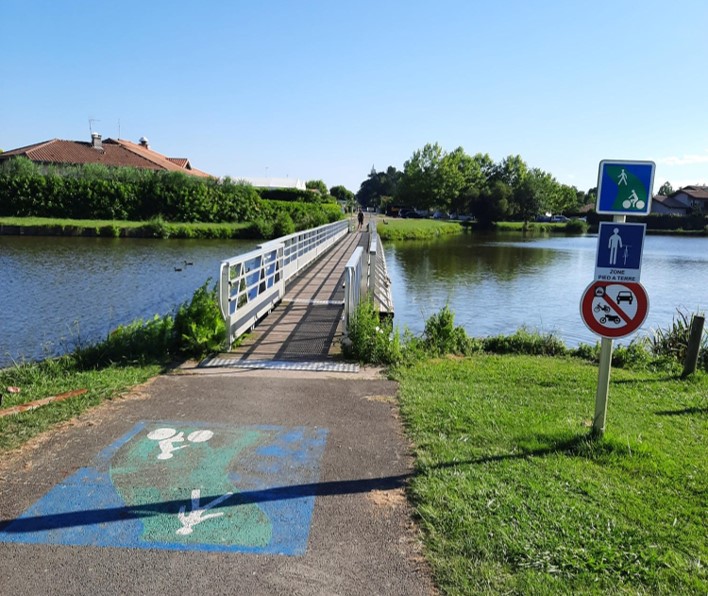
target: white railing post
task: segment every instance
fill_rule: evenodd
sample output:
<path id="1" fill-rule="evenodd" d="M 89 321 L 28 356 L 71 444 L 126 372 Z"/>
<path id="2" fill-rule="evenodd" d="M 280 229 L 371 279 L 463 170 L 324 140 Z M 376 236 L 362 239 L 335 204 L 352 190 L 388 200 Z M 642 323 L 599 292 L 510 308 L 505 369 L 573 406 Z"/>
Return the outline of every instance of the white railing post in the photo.
<path id="1" fill-rule="evenodd" d="M 364 251 L 363 247 L 357 247 L 347 262 L 345 269 L 345 289 L 344 312 L 344 332 L 348 335 L 352 315 L 360 303 L 362 292 L 362 285 L 365 283 L 362 266 Z"/>
<path id="2" fill-rule="evenodd" d="M 369 223 L 369 239 L 368 262 L 368 294 L 373 299 L 376 294 L 377 280 L 377 265 L 379 241 L 375 222 L 371 221 Z"/>

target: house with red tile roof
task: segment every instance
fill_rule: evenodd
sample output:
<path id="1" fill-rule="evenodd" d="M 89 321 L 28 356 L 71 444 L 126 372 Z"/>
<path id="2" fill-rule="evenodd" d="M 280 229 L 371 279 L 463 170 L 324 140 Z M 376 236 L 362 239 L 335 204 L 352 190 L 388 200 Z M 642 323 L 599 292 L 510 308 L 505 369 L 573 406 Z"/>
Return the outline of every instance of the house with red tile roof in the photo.
<path id="1" fill-rule="evenodd" d="M 207 178 L 211 175 L 192 167 L 188 158 L 167 157 L 151 149 L 146 138 L 142 137 L 138 144 L 122 139 L 102 139 L 100 134 L 93 133 L 90 142 L 73 141 L 54 139 L 0 153 L 0 162 L 20 156 L 25 157 L 38 164 L 68 165 L 93 164 L 100 164 L 110 167 L 129 167 L 161 171 L 180 172 L 188 175 Z"/>

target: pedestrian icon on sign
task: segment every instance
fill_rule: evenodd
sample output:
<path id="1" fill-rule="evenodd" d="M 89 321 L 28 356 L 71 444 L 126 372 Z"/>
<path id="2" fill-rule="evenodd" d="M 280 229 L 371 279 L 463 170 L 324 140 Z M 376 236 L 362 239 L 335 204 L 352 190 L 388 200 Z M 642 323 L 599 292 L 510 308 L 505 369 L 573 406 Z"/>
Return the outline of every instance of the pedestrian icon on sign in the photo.
<path id="1" fill-rule="evenodd" d="M 624 184 L 626 187 L 627 183 L 627 174 L 624 168 L 622 169 L 618 179 L 618 186 Z"/>
<path id="2" fill-rule="evenodd" d="M 609 261 L 610 265 L 616 265 L 617 259 L 617 252 L 618 248 L 623 248 L 622 239 L 619 233 L 619 229 L 615 227 L 612 234 L 609 239 L 608 246 L 610 253 Z"/>

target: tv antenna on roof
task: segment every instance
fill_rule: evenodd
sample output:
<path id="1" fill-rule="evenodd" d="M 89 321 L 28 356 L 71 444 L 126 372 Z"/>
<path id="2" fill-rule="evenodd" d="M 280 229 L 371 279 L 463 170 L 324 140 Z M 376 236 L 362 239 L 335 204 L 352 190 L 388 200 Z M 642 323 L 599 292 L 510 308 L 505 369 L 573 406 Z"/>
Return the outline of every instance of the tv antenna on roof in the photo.
<path id="1" fill-rule="evenodd" d="M 93 134 L 93 130 L 92 126 L 94 122 L 99 122 L 100 120 L 93 118 L 89 118 L 88 121 L 89 122 L 90 134 Z"/>

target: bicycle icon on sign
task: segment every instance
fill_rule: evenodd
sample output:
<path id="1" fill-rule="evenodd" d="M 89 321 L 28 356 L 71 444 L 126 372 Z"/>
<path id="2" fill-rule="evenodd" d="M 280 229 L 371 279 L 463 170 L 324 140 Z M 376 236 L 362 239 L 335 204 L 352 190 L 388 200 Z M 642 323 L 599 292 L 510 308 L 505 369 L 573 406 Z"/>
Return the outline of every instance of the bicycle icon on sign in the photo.
<path id="1" fill-rule="evenodd" d="M 628 209 L 630 208 L 640 210 L 644 208 L 646 204 L 645 201 L 641 200 L 634 189 L 632 191 L 628 199 L 625 200 L 622 204 L 623 208 Z"/>

